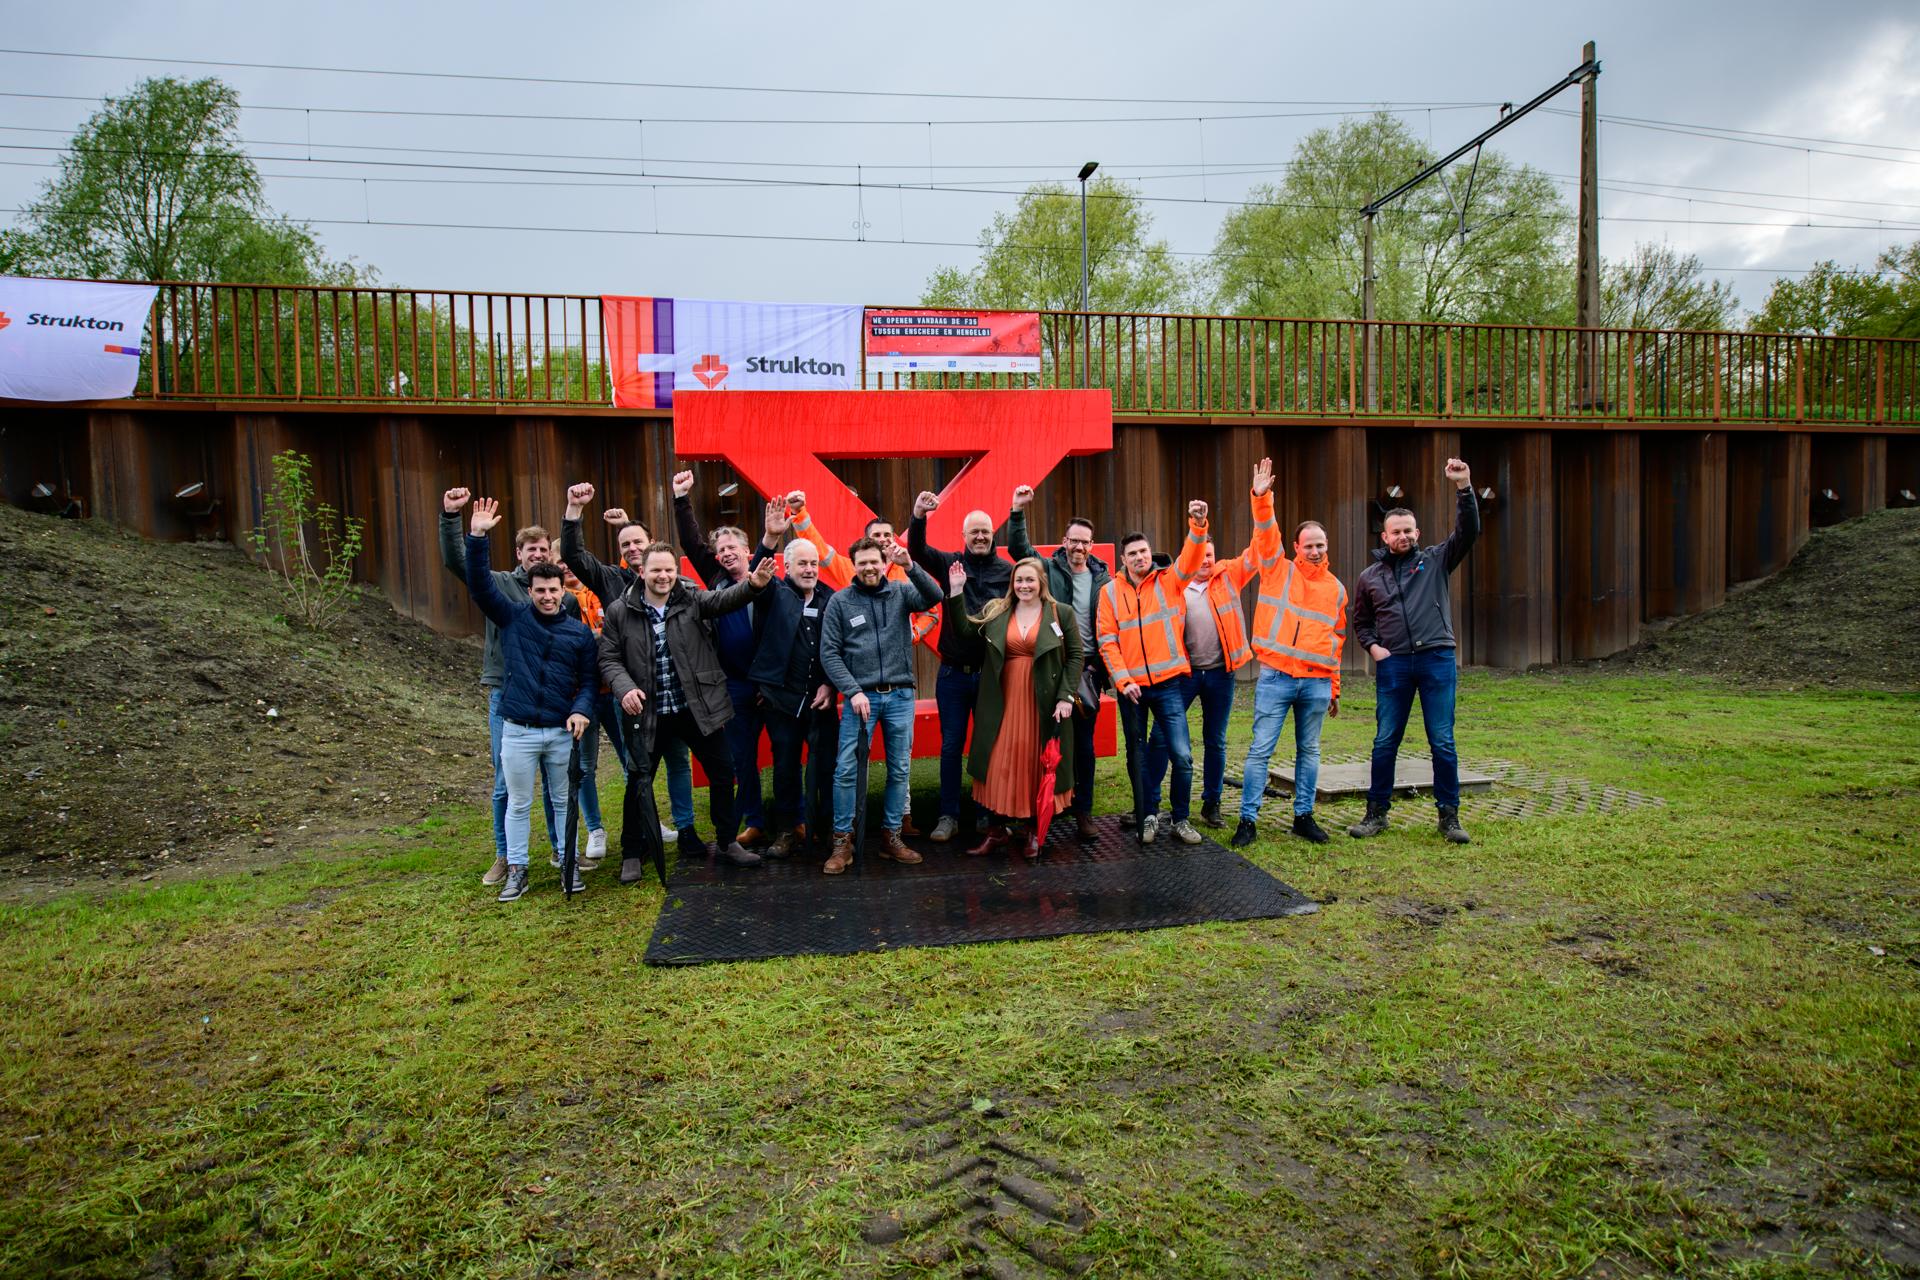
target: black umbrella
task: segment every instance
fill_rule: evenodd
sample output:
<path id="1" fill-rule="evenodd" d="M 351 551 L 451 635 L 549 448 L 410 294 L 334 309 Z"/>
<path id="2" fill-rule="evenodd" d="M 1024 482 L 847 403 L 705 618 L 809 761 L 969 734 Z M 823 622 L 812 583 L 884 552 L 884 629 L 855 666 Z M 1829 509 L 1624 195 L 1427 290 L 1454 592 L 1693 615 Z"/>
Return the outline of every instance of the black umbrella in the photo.
<path id="1" fill-rule="evenodd" d="M 807 719 L 805 772 L 809 842 L 816 847 L 830 847 L 833 826 L 833 766 L 837 753 L 838 719 L 831 707 L 825 710 L 808 708 L 803 713 Z"/>
<path id="2" fill-rule="evenodd" d="M 857 777 L 853 837 L 853 866 L 856 873 L 864 869 L 864 846 L 868 812 L 869 790 L 869 765 L 874 721 L 870 716 L 862 719 L 856 740 Z M 847 714 L 858 715 L 850 707 Z"/>
<path id="3" fill-rule="evenodd" d="M 580 808 L 579 798 L 582 775 L 581 744 L 577 737 L 572 744 L 567 770 L 568 784 L 568 806 L 565 823 L 564 844 L 561 860 L 563 893 L 569 897 L 573 894 L 577 867 L 577 845 Z"/>

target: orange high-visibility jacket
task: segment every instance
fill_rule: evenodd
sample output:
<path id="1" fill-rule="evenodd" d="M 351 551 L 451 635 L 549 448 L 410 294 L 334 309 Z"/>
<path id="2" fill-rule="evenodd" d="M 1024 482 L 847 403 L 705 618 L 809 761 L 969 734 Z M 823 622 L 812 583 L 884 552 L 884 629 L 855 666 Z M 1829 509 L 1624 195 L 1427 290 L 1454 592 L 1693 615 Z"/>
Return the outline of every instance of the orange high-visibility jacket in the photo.
<path id="1" fill-rule="evenodd" d="M 1271 491 L 1253 495 L 1254 547 L 1261 566 L 1251 646 L 1263 664 L 1299 678 L 1331 678 L 1332 697 L 1338 698 L 1340 689 L 1340 658 L 1346 634 L 1347 591 L 1327 565 L 1314 566 L 1288 558 L 1274 516 Z"/>
<path id="2" fill-rule="evenodd" d="M 1123 693 L 1136 684 L 1152 687 L 1190 671 L 1184 640 L 1185 610 L 1184 592 L 1203 558 L 1208 537 L 1206 524 L 1190 521 L 1189 534 L 1178 559 L 1172 567 L 1152 570 L 1136 588 L 1122 566 L 1100 592 L 1097 612 L 1096 631 L 1100 652 L 1115 689 Z"/>
<path id="3" fill-rule="evenodd" d="M 814 544 L 820 557 L 820 580 L 837 591 L 852 585 L 853 573 L 850 557 L 838 553 L 815 527 L 807 510 L 803 505 L 792 517 L 791 536 L 804 538 Z M 912 616 L 913 639 L 937 650 L 940 621 L 938 607 Z M 886 566 L 888 578 L 898 581 L 907 581 L 906 570 L 890 563 Z"/>
<path id="4" fill-rule="evenodd" d="M 1206 597 L 1213 614 L 1227 671 L 1236 671 L 1252 659 L 1253 653 L 1249 643 L 1241 593 L 1246 584 L 1260 573 L 1260 564 L 1255 543 L 1251 543 L 1240 555 L 1230 560 L 1216 559 L 1213 575 L 1206 585 Z"/>

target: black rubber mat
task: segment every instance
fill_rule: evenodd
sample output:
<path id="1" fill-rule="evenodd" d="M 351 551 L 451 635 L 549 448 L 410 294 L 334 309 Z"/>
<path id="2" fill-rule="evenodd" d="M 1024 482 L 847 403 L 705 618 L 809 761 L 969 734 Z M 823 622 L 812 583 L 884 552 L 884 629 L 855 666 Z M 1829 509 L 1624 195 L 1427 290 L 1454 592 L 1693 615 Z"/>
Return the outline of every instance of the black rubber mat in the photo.
<path id="1" fill-rule="evenodd" d="M 1212 840 L 1188 847 L 1165 835 L 1145 849 L 1110 816 L 1097 819 L 1100 839 L 1081 844 L 1067 820 L 1037 862 L 998 854 L 973 858 L 954 846 L 912 841 L 926 861 L 908 867 L 868 854 L 861 869 L 831 878 L 820 872 L 823 854 L 814 852 L 749 868 L 682 859 L 668 880 L 667 899 L 644 957 L 649 964 L 667 965 L 962 944 L 1286 916 L 1316 911 L 1312 901 Z"/>

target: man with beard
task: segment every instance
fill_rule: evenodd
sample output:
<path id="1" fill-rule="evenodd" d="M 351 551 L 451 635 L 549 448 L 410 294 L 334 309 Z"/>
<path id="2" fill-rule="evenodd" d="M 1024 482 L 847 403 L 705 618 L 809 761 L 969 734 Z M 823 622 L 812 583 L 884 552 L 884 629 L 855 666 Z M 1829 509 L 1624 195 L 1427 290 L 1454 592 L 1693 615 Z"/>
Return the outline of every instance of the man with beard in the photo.
<path id="1" fill-rule="evenodd" d="M 504 722 L 500 710 L 505 671 L 498 627 L 490 617 L 486 622 L 480 682 L 489 692 L 489 740 L 494 779 L 492 797 L 496 856 L 482 883 L 491 887 L 506 880 L 509 866 L 506 825 L 508 798 L 507 780 L 501 766 L 501 745 Z M 521 528 L 515 535 L 516 567 L 511 571 L 493 570 L 493 584 L 503 597 L 512 603 L 527 602 L 529 577 L 532 566 L 552 560 L 549 534 L 538 525 Z M 467 565 L 460 513 L 472 497 L 468 489 L 457 486 L 444 492 L 438 531 L 444 568 L 465 583 Z M 561 841 L 555 817 L 552 793 L 547 792 L 544 814 L 551 847 L 559 854 Z M 562 603 L 564 613 L 578 618 L 578 604 L 569 596 Z"/>
<path id="2" fill-rule="evenodd" d="M 504 666 L 499 705 L 503 723 L 501 759 L 508 790 L 506 825 L 509 869 L 497 901 L 516 902 L 528 890 L 531 813 L 536 773 L 544 778 L 545 791 L 562 814 L 568 809 L 568 755 L 590 724 L 596 691 L 596 641 L 585 623 L 563 611 L 568 598 L 561 565 L 546 559 L 528 566 L 528 600 L 512 601 L 500 590 L 489 567 L 487 534 L 499 523 L 498 502 L 485 498 L 475 502 L 465 546 L 466 580 L 473 601 L 497 629 Z M 577 892 L 586 888 L 576 864 L 568 889 Z"/>
<path id="3" fill-rule="evenodd" d="M 772 818 L 779 831 L 765 850 L 768 857 L 785 858 L 806 838 L 809 822 L 815 830 L 832 815 L 815 807 L 838 736 L 837 696 L 819 659 L 824 610 L 835 592 L 820 580 L 820 553 L 812 541 L 798 536 L 785 546 L 785 582 L 763 594 L 755 609 L 756 646 L 750 672 L 760 696 L 767 733 L 774 749 Z M 806 773 L 815 785 L 802 787 L 802 747 L 808 756 Z"/>
<path id="4" fill-rule="evenodd" d="M 1231 844 L 1243 848 L 1257 836 L 1255 823 L 1268 783 L 1268 766 L 1289 713 L 1294 718 L 1296 744 L 1292 834 L 1319 845 L 1330 839 L 1314 818 L 1323 720 L 1338 715 L 1341 657 L 1347 625 L 1347 591 L 1329 567 L 1326 529 L 1311 519 L 1297 526 L 1292 559 L 1285 555 L 1273 512 L 1271 462 L 1263 458 L 1256 468 L 1252 502 L 1255 550 L 1261 563 L 1252 644 L 1261 666 L 1256 688 L 1252 743 L 1245 766 L 1239 820 Z"/>
<path id="5" fill-rule="evenodd" d="M 912 613 L 923 611 L 941 597 L 935 581 L 909 559 L 907 549 L 895 544 L 893 561 L 909 571 L 906 584 L 887 579 L 878 545 L 863 536 L 849 550 L 855 576 L 852 586 L 833 595 L 823 617 L 820 662 L 829 680 L 848 700 L 848 713 L 841 717 L 834 785 L 834 842 L 824 873 L 839 874 L 853 861 L 855 806 L 868 803 L 859 786 L 857 756 L 863 735 L 871 735 L 876 719 L 881 727 L 887 764 L 881 856 L 904 863 L 919 863 L 922 857 L 902 842 L 900 828 L 906 812 L 916 703 L 912 651 Z"/>
<path id="6" fill-rule="evenodd" d="M 972 799 L 963 789 L 964 754 L 984 654 L 978 640 L 963 637 L 959 627 L 942 627 L 939 642 L 941 662 L 935 688 L 941 735 L 940 778 L 940 816 L 929 837 L 936 842 L 950 841 L 961 831 L 963 816 L 971 826 Z M 925 490 L 916 497 L 907 545 L 915 564 L 928 573 L 933 581 L 945 583 L 950 566 L 958 561 L 968 574 L 962 599 L 968 612 L 978 616 L 990 601 L 1007 595 L 1013 566 L 994 549 L 994 522 L 984 510 L 969 512 L 963 523 L 964 551 L 954 554 L 931 548 L 927 542 L 927 518 L 941 504 L 937 495 Z M 1021 487 L 1030 500 L 1031 489 Z"/>
<path id="7" fill-rule="evenodd" d="M 1092 521 L 1076 515 L 1067 522 L 1060 547 L 1045 561 L 1051 596 L 1061 607 L 1072 610 L 1083 646 L 1083 678 L 1080 686 L 1092 699 L 1076 695 L 1073 721 L 1075 778 L 1071 806 L 1078 837 L 1088 842 L 1098 836 L 1091 822 L 1095 771 L 1094 732 L 1098 716 L 1100 695 L 1109 684 L 1100 660 L 1095 627 L 1098 595 L 1112 576 L 1108 565 L 1091 553 L 1095 535 Z M 1022 486 L 1015 491 L 1008 526 L 1008 548 L 1015 562 L 1038 555 L 1028 537 L 1026 511 L 1034 493 L 1030 486 Z"/>
<path id="8" fill-rule="evenodd" d="M 1376 661 L 1376 728 L 1366 813 L 1362 821 L 1349 827 L 1349 836 L 1360 838 L 1376 835 L 1387 829 L 1397 755 L 1414 697 L 1418 695 L 1431 754 L 1439 832 L 1448 842 L 1464 844 L 1470 839 L 1459 820 L 1458 764 L 1453 729 L 1458 670 L 1447 577 L 1461 564 L 1480 532 L 1480 518 L 1468 466 L 1459 458 L 1448 458 L 1444 471 L 1457 488 L 1455 527 L 1447 539 L 1433 548 L 1420 548 L 1417 519 L 1409 509 L 1396 508 L 1385 513 L 1381 543 L 1356 585 L 1353 614 L 1355 634 Z"/>
<path id="9" fill-rule="evenodd" d="M 606 565 L 586 550 L 581 521 L 584 507 L 592 502 L 596 492 L 593 484 L 582 482 L 569 487 L 561 537 L 561 557 L 606 607 L 638 579 L 644 550 L 653 542 L 643 523 L 630 519 L 623 508 L 611 507 L 604 511 L 602 519 L 614 530 L 620 558 L 616 564 Z M 704 856 L 705 847 L 696 833 L 691 768 L 685 743 L 670 738 L 664 760 L 672 826 L 661 824 L 662 837 L 678 839 L 680 852 L 686 856 Z M 615 709 L 615 726 L 611 731 L 623 745 L 628 741 L 626 727 L 618 721 L 618 700 L 608 699 Z M 630 775 L 639 762 L 623 759 Z"/>
<path id="10" fill-rule="evenodd" d="M 599 646 L 599 669 L 627 715 L 637 721 L 632 743 L 644 769 L 628 779 L 622 835 L 621 883 L 634 883 L 645 875 L 640 844 L 632 837 L 666 742 L 683 741 L 708 774 L 710 809 L 720 856 L 735 865 L 752 866 L 762 859 L 738 843 L 731 759 L 723 730 L 734 712 L 707 622 L 745 608 L 772 580 L 772 561 L 764 560 L 750 577 L 718 591 L 695 590 L 679 577 L 679 555 L 669 544 L 654 542 L 643 553 L 641 577 L 606 610 Z"/>
<path id="11" fill-rule="evenodd" d="M 736 785 L 735 811 L 743 826 L 739 842 L 748 849 L 760 844 L 766 829 L 758 761 L 759 743 L 763 728 L 757 691 L 749 673 L 753 657 L 756 609 L 751 608 L 714 618 L 712 629 L 716 649 L 734 711 L 725 731 Z M 704 537 L 690 498 L 695 473 L 685 469 L 672 477 L 672 488 L 676 526 L 689 562 L 703 582 L 714 588 L 745 581 L 753 567 L 772 556 L 766 546 L 752 547 L 744 530 L 734 526 L 720 526 Z"/>

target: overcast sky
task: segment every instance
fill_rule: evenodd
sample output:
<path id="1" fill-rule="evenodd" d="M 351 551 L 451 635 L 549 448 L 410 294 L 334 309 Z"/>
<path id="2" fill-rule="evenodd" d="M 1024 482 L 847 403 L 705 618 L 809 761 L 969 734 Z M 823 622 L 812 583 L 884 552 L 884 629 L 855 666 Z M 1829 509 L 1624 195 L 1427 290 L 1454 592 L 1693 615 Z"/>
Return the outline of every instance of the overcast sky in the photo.
<path id="1" fill-rule="evenodd" d="M 275 4 L 256 2 L 117 6 L 6 4 L 6 29 L 0 59 L 0 208 L 17 209 L 49 174 L 54 148 L 91 112 L 90 102 L 14 95 L 110 96 L 148 75 L 219 75 L 240 91 L 243 129 L 278 211 L 313 221 L 330 254 L 375 265 L 385 283 L 413 287 L 877 303 L 913 302 L 935 268 L 973 263 L 978 233 L 1030 180 L 1071 178 L 1086 159 L 1140 184 L 1159 235 L 1194 262 L 1211 249 L 1220 219 L 1257 182 L 1278 181 L 1299 137 L 1348 113 L 1387 103 L 1444 150 L 1494 122 L 1498 102 L 1524 102 L 1576 66 L 1584 39 L 1599 43 L 1601 114 L 1667 125 L 1604 124 L 1600 140 L 1604 255 L 1662 239 L 1696 253 L 1754 308 L 1777 273 L 1824 258 L 1866 267 L 1882 247 L 1920 237 L 1920 6 L 1895 0 L 1618 2 L 1604 5 L 1132 3 L 996 6 L 733 4 Z M 1541 112 L 1504 133 L 1495 146 L 1570 182 L 1578 171 L 1578 118 Z M 429 76 L 162 63 L 161 58 L 419 73 Z M 1671 125 L 1786 135 L 1744 143 L 1672 130 Z M 1577 112 L 1577 89 L 1552 105 Z"/>

